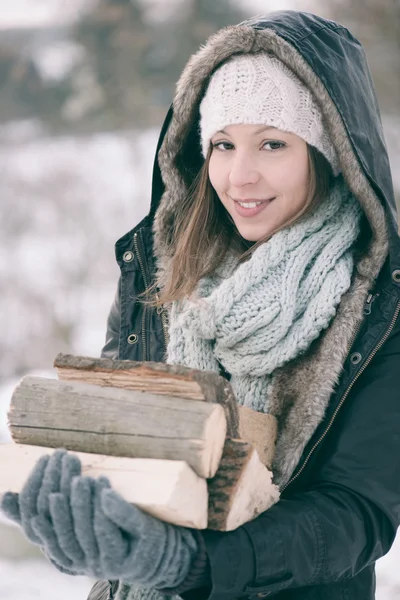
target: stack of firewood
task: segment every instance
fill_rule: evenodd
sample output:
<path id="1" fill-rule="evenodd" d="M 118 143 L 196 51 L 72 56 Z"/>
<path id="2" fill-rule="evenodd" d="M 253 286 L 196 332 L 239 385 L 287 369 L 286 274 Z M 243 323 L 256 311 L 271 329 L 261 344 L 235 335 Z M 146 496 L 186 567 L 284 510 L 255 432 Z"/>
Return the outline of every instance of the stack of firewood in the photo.
<path id="1" fill-rule="evenodd" d="M 0 494 L 8 490 L 19 492 L 37 459 L 51 448 L 64 448 L 76 452 L 81 461 L 83 474 L 94 477 L 104 475 L 108 477 L 112 485 L 125 499 L 164 521 L 199 529 L 207 528 L 229 531 L 252 519 L 275 503 L 280 495 L 272 480 L 271 466 L 276 438 L 276 422 L 274 418 L 237 405 L 231 386 L 227 380 L 215 373 L 157 363 L 98 359 L 59 354 L 55 361 L 59 380 L 30 376 L 24 377 L 13 393 L 8 417 L 13 443 L 0 445 Z"/>

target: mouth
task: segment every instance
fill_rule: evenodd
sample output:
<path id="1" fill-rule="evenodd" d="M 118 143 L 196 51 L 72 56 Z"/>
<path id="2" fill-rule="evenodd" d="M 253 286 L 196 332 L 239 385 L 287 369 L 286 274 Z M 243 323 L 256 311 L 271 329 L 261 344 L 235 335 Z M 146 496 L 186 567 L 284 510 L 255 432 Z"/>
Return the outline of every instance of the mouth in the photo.
<path id="1" fill-rule="evenodd" d="M 257 199 L 243 199 L 245 200 L 231 199 L 233 200 L 236 212 L 241 216 L 248 217 L 254 216 L 258 214 L 264 210 L 275 198 L 276 197 L 261 200 Z"/>

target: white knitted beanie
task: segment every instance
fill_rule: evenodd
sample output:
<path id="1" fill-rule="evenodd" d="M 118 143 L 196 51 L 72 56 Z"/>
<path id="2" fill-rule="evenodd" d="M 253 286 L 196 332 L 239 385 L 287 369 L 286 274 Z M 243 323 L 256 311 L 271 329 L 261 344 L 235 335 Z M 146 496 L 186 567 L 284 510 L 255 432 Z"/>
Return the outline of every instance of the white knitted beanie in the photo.
<path id="1" fill-rule="evenodd" d="M 203 156 L 206 157 L 212 136 L 226 126 L 236 124 L 264 124 L 295 134 L 320 151 L 330 163 L 336 176 L 341 170 L 335 149 L 331 142 L 323 122 L 322 114 L 311 93 L 293 72 L 281 61 L 265 52 L 253 54 L 244 54 L 234 56 L 217 69 L 211 78 L 207 89 L 200 105 L 200 131 Z"/>

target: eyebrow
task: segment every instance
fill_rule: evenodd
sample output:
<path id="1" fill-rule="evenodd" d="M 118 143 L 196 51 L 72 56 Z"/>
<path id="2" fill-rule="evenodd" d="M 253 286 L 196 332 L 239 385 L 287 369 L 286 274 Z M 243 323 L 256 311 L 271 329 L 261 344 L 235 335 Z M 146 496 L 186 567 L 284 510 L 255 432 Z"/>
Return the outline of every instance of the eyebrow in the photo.
<path id="1" fill-rule="evenodd" d="M 265 131 L 272 129 L 274 129 L 274 127 L 270 126 L 262 126 L 261 128 L 257 129 L 254 133 L 254 135 L 257 135 Z M 216 133 L 221 133 L 227 135 L 228 135 L 226 131 L 223 129 L 219 131 Z"/>

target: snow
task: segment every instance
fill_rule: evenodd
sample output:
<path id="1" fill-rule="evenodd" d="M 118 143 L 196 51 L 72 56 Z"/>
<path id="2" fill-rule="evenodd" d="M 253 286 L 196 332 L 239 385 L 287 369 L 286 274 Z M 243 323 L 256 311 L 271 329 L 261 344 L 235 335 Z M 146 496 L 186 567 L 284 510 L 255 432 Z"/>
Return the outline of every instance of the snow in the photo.
<path id="1" fill-rule="evenodd" d="M 11 2 L 3 2 L 0 13 L 0 28 L 27 27 L 45 27 L 70 24 L 74 22 L 82 11 L 87 9 L 97 0 L 71 0 L 59 2 L 61 0 L 14 0 Z"/>
<path id="2" fill-rule="evenodd" d="M 0 559 L 0 599 L 5 600 L 69 600 L 73 599 L 80 600 L 85 600 L 94 582 L 84 577 L 73 577 L 60 573 L 49 563 L 39 558 L 22 560 Z"/>
<path id="3" fill-rule="evenodd" d="M 7 412 L 9 405 L 12 393 L 17 385 L 19 380 L 17 379 L 10 379 L 4 384 L 0 388 L 0 443 L 5 442 L 11 441 L 11 437 L 7 427 Z"/>
<path id="4" fill-rule="evenodd" d="M 400 534 L 398 534 L 393 546 L 388 554 L 377 562 L 376 570 L 377 572 L 377 587 L 376 600 L 395 600 L 396 598 L 400 598 L 400 575 L 399 571 L 400 557 Z"/>
<path id="5" fill-rule="evenodd" d="M 83 55 L 83 49 L 79 45 L 67 40 L 57 41 L 59 42 L 52 41 L 52 43 L 41 47 L 37 50 L 34 56 L 35 62 L 39 69 L 43 78 L 56 81 L 61 80 L 79 63 Z"/>
<path id="6" fill-rule="evenodd" d="M 78 138 L 46 138 L 36 123 L 28 121 L 13 128 L 11 124 L 0 129 L 0 160 L 2 175 L 2 202 L 6 219 L 0 227 L 0 284 L 3 289 L 0 314 L 2 360 L 0 364 L 0 381 L 25 360 L 30 360 L 29 364 L 22 363 L 23 369 L 49 366 L 59 351 L 98 356 L 104 341 L 106 318 L 115 293 L 119 270 L 114 257 L 114 242 L 143 218 L 149 209 L 152 165 L 157 137 L 157 131 L 114 133 Z M 66 330 L 65 348 L 55 348 L 52 328 Z M 29 358 L 29 345 L 37 348 L 36 356 Z M 13 268 L 10 272 L 10 248 L 12 252 Z M 43 363 L 37 365 L 38 356 Z"/>

